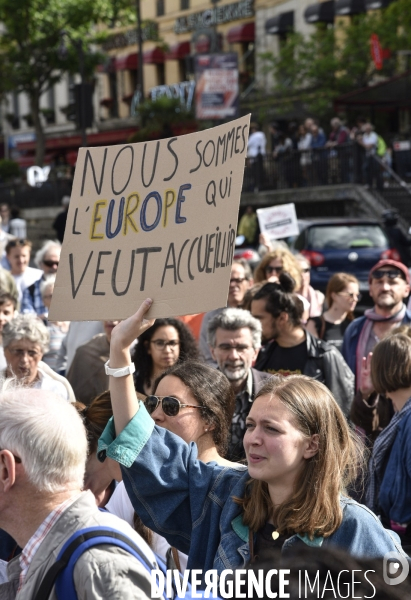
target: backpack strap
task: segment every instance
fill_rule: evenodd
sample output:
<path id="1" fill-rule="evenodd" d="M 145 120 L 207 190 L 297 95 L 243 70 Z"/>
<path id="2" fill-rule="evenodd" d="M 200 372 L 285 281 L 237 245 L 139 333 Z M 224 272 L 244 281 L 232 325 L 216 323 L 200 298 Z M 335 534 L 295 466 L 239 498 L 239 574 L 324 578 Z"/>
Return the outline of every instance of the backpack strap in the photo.
<path id="1" fill-rule="evenodd" d="M 81 555 L 90 548 L 99 545 L 106 544 L 119 547 L 125 550 L 131 554 L 144 566 L 147 571 L 151 572 L 154 566 L 139 547 L 132 540 L 122 533 L 114 529 L 101 526 L 83 529 L 76 532 L 71 536 L 63 546 L 60 551 L 56 561 L 47 571 L 33 600 L 47 600 L 49 597 L 54 585 L 56 586 L 56 594 L 59 600 L 69 599 L 72 600 L 77 600 L 77 594 L 75 589 L 73 573 L 76 562 Z M 161 569 L 165 571 L 165 566 L 161 559 L 157 561 Z"/>

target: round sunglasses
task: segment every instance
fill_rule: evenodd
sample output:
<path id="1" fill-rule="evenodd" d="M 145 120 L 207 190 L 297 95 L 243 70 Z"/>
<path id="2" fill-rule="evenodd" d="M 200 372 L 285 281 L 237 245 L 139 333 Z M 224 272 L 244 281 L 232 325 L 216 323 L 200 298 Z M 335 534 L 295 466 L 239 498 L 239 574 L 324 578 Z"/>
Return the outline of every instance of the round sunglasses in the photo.
<path id="1" fill-rule="evenodd" d="M 165 415 L 172 417 L 177 415 L 181 408 L 188 407 L 193 408 L 203 409 L 203 407 L 194 405 L 186 404 L 181 403 L 178 399 L 171 396 L 158 397 L 154 395 L 150 395 L 146 397 L 144 404 L 149 414 L 153 413 L 161 402 L 162 409 Z"/>

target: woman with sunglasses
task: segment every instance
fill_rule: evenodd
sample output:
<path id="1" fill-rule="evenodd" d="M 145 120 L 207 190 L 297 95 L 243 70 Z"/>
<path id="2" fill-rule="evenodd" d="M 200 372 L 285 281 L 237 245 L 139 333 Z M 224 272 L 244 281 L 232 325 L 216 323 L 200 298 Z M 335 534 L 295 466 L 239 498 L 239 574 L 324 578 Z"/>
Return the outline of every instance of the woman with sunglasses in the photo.
<path id="1" fill-rule="evenodd" d="M 88 407 L 77 401 L 75 407 L 82 418 L 87 433 L 88 445 L 88 455 L 85 472 L 84 483 L 84 489 L 92 491 L 95 497 L 96 503 L 99 508 L 104 508 L 109 512 L 128 522 L 142 537 L 147 544 L 167 563 L 167 552 L 170 547 L 164 538 L 156 534 L 144 525 L 139 517 L 135 512 L 128 497 L 123 484 L 121 471 L 118 463 L 109 459 L 102 464 L 97 459 L 97 448 L 98 440 L 109 420 L 113 415 L 109 390 L 105 391 L 94 399 Z M 175 563 L 179 565 L 179 570 L 186 565 L 187 557 L 178 553 L 175 549 L 169 553 L 173 557 L 174 563 L 169 563 L 169 568 L 175 568 Z"/>
<path id="2" fill-rule="evenodd" d="M 179 436 L 188 444 L 192 443 L 196 444 L 199 460 L 206 462 L 213 462 L 223 466 L 240 467 L 223 458 L 227 448 L 229 427 L 233 413 L 234 401 L 234 393 L 227 379 L 223 374 L 211 367 L 198 361 L 188 360 L 169 369 L 156 380 L 155 395 L 147 396 L 144 402 L 146 409 L 156 424 Z M 137 530 L 159 555 L 165 559 L 171 555 L 179 571 L 184 571 L 187 565 L 187 553 L 179 552 L 174 548 L 169 551 L 170 546 L 162 535 L 154 535 L 142 525 L 140 518 L 136 519 L 133 506 L 129 498 L 123 482 L 117 486 L 106 507 L 108 511 L 134 525 Z"/>
<path id="3" fill-rule="evenodd" d="M 291 252 L 285 246 L 279 246 L 271 251 L 266 253 L 254 272 L 254 283 L 258 283 L 263 281 L 274 282 L 278 282 L 280 273 L 284 271 L 288 272 L 296 282 L 296 289 L 300 288 L 302 283 L 302 275 L 300 265 Z"/>
<path id="4" fill-rule="evenodd" d="M 310 318 L 307 324 L 306 329 L 313 335 L 333 345 L 341 351 L 345 332 L 348 326 L 354 318 L 354 311 L 357 303 L 361 298 L 359 291 L 359 282 L 355 276 L 347 273 L 336 273 L 330 279 L 327 285 L 326 292 L 326 301 L 328 308 L 321 316 Z"/>
<path id="5" fill-rule="evenodd" d="M 114 420 L 110 421 L 99 441 L 98 456 L 102 462 L 107 456 L 120 462 L 126 488 L 133 505 L 145 524 L 165 536 L 172 545 L 189 554 L 188 569 L 221 570 L 242 567 L 265 549 L 280 547 L 283 553 L 291 554 L 302 543 L 312 546 L 334 544 L 357 556 L 381 557 L 391 551 L 403 552 L 396 535 L 384 529 L 375 515 L 344 495 L 345 486 L 356 476 L 360 447 L 343 414 L 328 389 L 319 382 L 303 376 L 270 379 L 259 391 L 248 414 L 244 442 L 248 465 L 248 470 L 225 468 L 214 463 L 205 464 L 197 459 L 197 449 L 161 427 L 156 427 L 143 405 L 138 403 L 129 369 L 131 360 L 128 348 L 132 340 L 154 323 L 143 318 L 153 302 L 147 299 L 133 316 L 119 324 L 113 332 L 109 367 L 115 371 L 110 383 Z"/>
<path id="6" fill-rule="evenodd" d="M 193 359 L 198 358 L 198 349 L 194 338 L 187 326 L 178 319 L 172 318 L 156 319 L 155 325 L 141 336 L 135 348 L 133 359 L 136 369 L 134 378 L 136 390 L 141 393 L 147 395 L 152 393 L 155 380 L 167 369 L 176 364 L 184 361 L 188 358 Z"/>

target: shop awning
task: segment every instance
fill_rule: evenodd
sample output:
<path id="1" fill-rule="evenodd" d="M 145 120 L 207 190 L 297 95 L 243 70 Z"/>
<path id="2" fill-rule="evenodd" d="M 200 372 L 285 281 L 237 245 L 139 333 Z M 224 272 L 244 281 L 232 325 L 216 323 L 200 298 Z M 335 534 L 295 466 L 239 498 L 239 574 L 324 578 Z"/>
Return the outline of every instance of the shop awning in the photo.
<path id="1" fill-rule="evenodd" d="M 95 133 L 88 134 L 87 137 L 89 146 L 93 146 L 108 145 L 126 143 L 129 137 L 139 129 L 135 127 L 133 128 L 128 128 L 102 131 Z M 81 145 L 81 138 L 80 134 L 76 134 L 64 136 L 60 136 L 46 138 L 46 151 L 52 153 L 59 150 L 78 149 Z M 16 143 L 17 151 L 35 152 L 36 146 L 35 141 Z"/>
<path id="2" fill-rule="evenodd" d="M 253 42 L 255 39 L 255 22 L 250 22 L 235 26 L 228 31 L 227 38 L 228 42 L 230 43 Z"/>
<path id="3" fill-rule="evenodd" d="M 334 23 L 334 12 L 335 4 L 334 0 L 330 0 L 325 2 L 318 2 L 307 7 L 304 12 L 304 18 L 307 23 Z"/>
<path id="4" fill-rule="evenodd" d="M 398 108 L 411 106 L 411 71 L 389 79 L 372 86 L 366 87 L 343 95 L 337 98 L 334 102 L 334 106 L 337 111 L 343 107 L 350 108 L 361 108 L 369 106 L 381 110 L 392 110 Z"/>
<path id="5" fill-rule="evenodd" d="M 120 71 L 125 70 L 137 70 L 138 66 L 138 53 L 133 53 L 116 58 L 115 68 Z"/>
<path id="6" fill-rule="evenodd" d="M 143 62 L 146 64 L 159 64 L 164 63 L 165 59 L 165 55 L 163 50 L 161 48 L 157 47 L 150 50 L 145 51 L 143 54 Z"/>
<path id="7" fill-rule="evenodd" d="M 191 53 L 190 41 L 184 41 L 171 46 L 169 50 L 166 54 L 166 60 L 179 60 L 184 58 Z"/>
<path id="8" fill-rule="evenodd" d="M 387 7 L 394 0 L 365 0 L 366 9 L 367 11 L 371 10 L 375 10 Z"/>
<path id="9" fill-rule="evenodd" d="M 290 11 L 281 13 L 272 18 L 268 19 L 265 24 L 265 29 L 268 34 L 273 34 L 277 35 L 286 33 L 293 30 L 294 26 L 294 11 Z"/>
<path id="10" fill-rule="evenodd" d="M 366 7 L 365 0 L 336 0 L 335 5 L 335 15 L 342 16 L 346 16 L 358 14 L 366 12 Z"/>

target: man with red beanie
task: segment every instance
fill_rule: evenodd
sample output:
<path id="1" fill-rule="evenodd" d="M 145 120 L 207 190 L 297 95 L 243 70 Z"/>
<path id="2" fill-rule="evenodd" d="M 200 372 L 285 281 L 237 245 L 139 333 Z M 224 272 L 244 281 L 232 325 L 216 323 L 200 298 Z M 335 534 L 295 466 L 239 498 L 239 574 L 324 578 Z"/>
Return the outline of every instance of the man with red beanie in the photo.
<path id="1" fill-rule="evenodd" d="M 350 324 L 345 332 L 342 353 L 347 363 L 355 374 L 360 374 L 363 361 L 372 351 L 376 344 L 394 328 L 402 324 L 411 324 L 411 312 L 407 310 L 404 301 L 410 293 L 410 274 L 408 268 L 403 263 L 387 259 L 383 259 L 373 266 L 369 275 L 369 293 L 374 302 L 374 308 L 366 310 L 363 316 L 356 319 Z"/>

